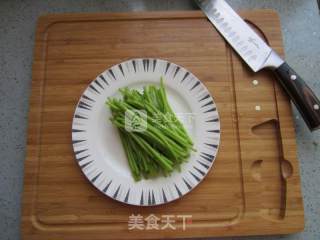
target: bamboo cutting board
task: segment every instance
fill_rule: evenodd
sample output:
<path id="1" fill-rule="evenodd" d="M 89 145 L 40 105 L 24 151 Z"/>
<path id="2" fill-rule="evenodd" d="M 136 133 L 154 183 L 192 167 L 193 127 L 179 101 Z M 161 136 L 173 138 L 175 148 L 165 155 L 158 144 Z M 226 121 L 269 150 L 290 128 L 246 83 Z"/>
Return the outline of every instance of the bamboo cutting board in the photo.
<path id="1" fill-rule="evenodd" d="M 47 15 L 39 19 L 36 37 L 33 71 L 32 92 L 30 106 L 27 159 L 25 165 L 22 228 L 23 239 L 58 239 L 63 240 L 80 239 L 142 239 L 277 234 L 285 234 L 300 231 L 304 228 L 303 208 L 294 130 L 290 103 L 270 73 L 265 71 L 254 74 L 244 65 L 201 13 L 189 12 L 168 12 L 81 14 Z M 83 90 L 101 72 L 115 64 L 128 59 L 139 57 L 162 58 L 186 67 L 202 80 L 215 98 L 221 119 L 221 146 L 213 168 L 203 182 L 189 194 L 177 201 L 157 207 L 135 207 L 122 204 L 102 195 L 84 177 L 75 161 L 71 143 L 71 122 L 76 104 Z M 279 19 L 276 13 L 268 10 L 242 12 L 242 16 L 279 52 L 283 54 Z M 175 230 L 168 228 L 161 230 L 128 230 L 128 221 L 131 214 L 148 217 L 151 213 L 161 219 L 166 215 L 173 215 Z M 180 215 L 191 215 L 184 230 Z M 258 80 L 258 85 L 253 84 L 253 80 Z"/>

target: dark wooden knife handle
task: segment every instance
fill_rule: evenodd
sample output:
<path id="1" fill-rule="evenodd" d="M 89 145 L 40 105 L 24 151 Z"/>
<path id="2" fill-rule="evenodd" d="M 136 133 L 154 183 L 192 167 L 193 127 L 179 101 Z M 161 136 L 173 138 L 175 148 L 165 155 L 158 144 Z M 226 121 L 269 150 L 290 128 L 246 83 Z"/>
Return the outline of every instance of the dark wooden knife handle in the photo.
<path id="1" fill-rule="evenodd" d="M 311 131 L 313 131 L 320 128 L 320 101 L 313 92 L 307 85 L 303 79 L 286 63 L 283 63 L 280 67 L 275 70 L 276 75 L 284 88 L 294 103 Z"/>

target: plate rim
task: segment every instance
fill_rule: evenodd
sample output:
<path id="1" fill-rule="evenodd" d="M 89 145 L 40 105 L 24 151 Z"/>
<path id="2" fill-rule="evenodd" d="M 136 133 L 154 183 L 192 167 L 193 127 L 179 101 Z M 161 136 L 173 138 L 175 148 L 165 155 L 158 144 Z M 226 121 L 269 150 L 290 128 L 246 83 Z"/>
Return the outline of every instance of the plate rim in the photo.
<path id="1" fill-rule="evenodd" d="M 148 57 L 138 57 L 136 58 L 130 58 L 112 65 L 100 73 L 87 84 L 85 88 L 80 95 L 76 105 L 75 104 L 74 113 L 72 117 L 71 132 L 72 147 L 74 155 L 74 159 L 79 167 L 81 172 L 92 186 L 101 194 L 110 198 L 120 203 L 125 204 L 131 206 L 144 207 L 148 207 L 161 206 L 181 199 L 185 196 L 191 192 L 202 183 L 209 173 L 214 167 L 214 163 L 218 155 L 220 149 L 221 139 L 221 124 L 219 111 L 214 98 L 210 92 L 205 84 L 197 77 L 193 73 L 193 72 L 184 67 L 180 65 L 165 59 L 160 58 Z M 108 194 L 97 187 L 83 170 L 81 167 L 80 163 L 77 159 L 74 140 L 73 129 L 75 119 L 76 111 L 78 108 L 82 97 L 85 93 L 89 87 L 99 76 L 113 68 L 131 61 L 137 61 L 141 60 L 154 60 L 163 61 L 169 63 L 178 67 L 184 70 L 195 77 L 205 89 L 206 91 L 212 99 L 215 104 L 219 126 L 219 139 L 218 137 L 216 152 L 208 168 L 202 178 L 195 185 L 190 188 L 187 192 L 183 193 L 177 197 L 164 202 L 160 202 L 155 204 L 141 204 L 141 202 L 137 203 L 127 202 L 123 201 L 112 196 L 112 194 Z"/>

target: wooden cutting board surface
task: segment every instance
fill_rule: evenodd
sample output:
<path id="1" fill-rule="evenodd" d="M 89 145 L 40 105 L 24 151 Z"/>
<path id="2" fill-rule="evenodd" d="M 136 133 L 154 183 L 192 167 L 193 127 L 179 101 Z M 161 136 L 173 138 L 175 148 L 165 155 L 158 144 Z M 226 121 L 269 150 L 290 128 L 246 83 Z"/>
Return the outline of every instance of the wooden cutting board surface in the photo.
<path id="1" fill-rule="evenodd" d="M 289 102 L 272 75 L 266 71 L 254 74 L 239 59 L 207 20 L 201 12 L 169 12 L 78 14 L 48 15 L 39 19 L 36 37 L 33 71 L 32 92 L 30 106 L 27 158 L 25 164 L 22 228 L 23 239 L 58 239 L 63 240 L 80 239 L 128 239 L 198 237 L 244 235 L 285 234 L 300 231 L 304 226 L 303 207 L 300 187 L 299 166 L 296 155 L 296 144 L 291 110 Z M 71 143 L 71 123 L 75 106 L 83 90 L 98 74 L 113 65 L 128 59 L 142 57 L 162 58 L 186 67 L 204 82 L 215 98 L 221 119 L 221 146 L 213 169 L 199 186 L 180 200 L 162 206 L 152 207 L 136 207 L 124 205 L 101 194 L 84 177 L 75 160 Z M 242 15 L 278 52 L 283 53 L 280 27 L 278 15 L 271 10 L 244 11 Z M 128 219 L 131 214 L 147 217 L 152 214 L 162 219 L 166 215 L 174 215 L 176 231 L 169 228 L 162 230 L 128 230 Z M 192 215 L 184 231 L 179 215 Z M 253 80 L 258 80 L 258 85 L 253 85 Z"/>

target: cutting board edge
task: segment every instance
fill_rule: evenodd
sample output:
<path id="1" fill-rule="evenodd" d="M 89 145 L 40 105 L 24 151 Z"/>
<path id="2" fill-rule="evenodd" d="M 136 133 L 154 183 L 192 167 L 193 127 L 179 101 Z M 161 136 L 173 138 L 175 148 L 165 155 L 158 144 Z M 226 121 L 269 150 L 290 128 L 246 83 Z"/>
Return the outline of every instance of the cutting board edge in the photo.
<path id="1" fill-rule="evenodd" d="M 104 13 L 98 14 L 98 19 L 95 18 L 96 13 L 88 14 L 80 14 L 81 16 L 77 14 L 63 14 L 66 19 L 61 22 L 79 20 L 89 18 L 95 20 L 105 20 L 106 18 L 111 20 L 115 19 L 119 20 L 124 19 L 144 19 L 171 18 L 175 15 L 175 18 L 201 18 L 205 16 L 199 11 L 179 11 L 176 17 L 175 11 L 171 12 L 144 12 L 134 13 L 132 17 L 127 16 L 128 13 Z M 33 112 L 34 108 L 39 108 L 41 104 L 37 103 L 37 99 L 42 99 L 41 87 L 37 83 L 41 77 L 37 69 L 41 69 L 45 66 L 35 58 L 32 73 L 32 93 L 30 103 L 31 106 L 29 114 L 29 121 L 34 123 L 40 121 L 39 116 Z M 34 50 L 34 57 L 46 47 L 41 39 L 44 33 L 51 25 L 62 21 L 59 21 L 60 14 L 50 14 L 45 16 L 41 16 L 38 20 L 36 38 L 37 44 Z M 30 142 L 34 141 L 29 135 L 36 135 L 37 129 L 29 124 L 28 130 L 28 142 L 26 163 L 34 164 L 32 159 L 36 157 L 35 149 L 30 149 Z M 34 189 L 27 189 L 28 193 L 24 193 L 23 200 L 24 204 L 29 204 L 28 202 L 34 193 Z M 269 12 L 278 18 L 278 14 L 272 10 L 255 10 L 248 13 L 262 12 L 265 13 Z M 24 213 L 22 218 L 23 222 L 32 220 L 28 217 L 34 218 L 32 216 Z M 297 227 L 295 231 L 284 232 L 283 234 L 298 232 L 304 229 Z M 248 11 L 241 11 L 241 14 L 246 14 Z M 25 176 L 25 181 L 32 181 Z M 231 234 L 227 234 L 224 236 L 236 236 Z M 142 14 L 146 14 L 147 16 L 141 17 Z M 152 17 L 155 13 L 157 17 Z M 257 233 L 252 233 L 250 235 L 254 235 Z M 279 89 L 277 90 L 281 91 L 283 90 Z M 283 55 L 283 50 L 281 54 Z"/>

